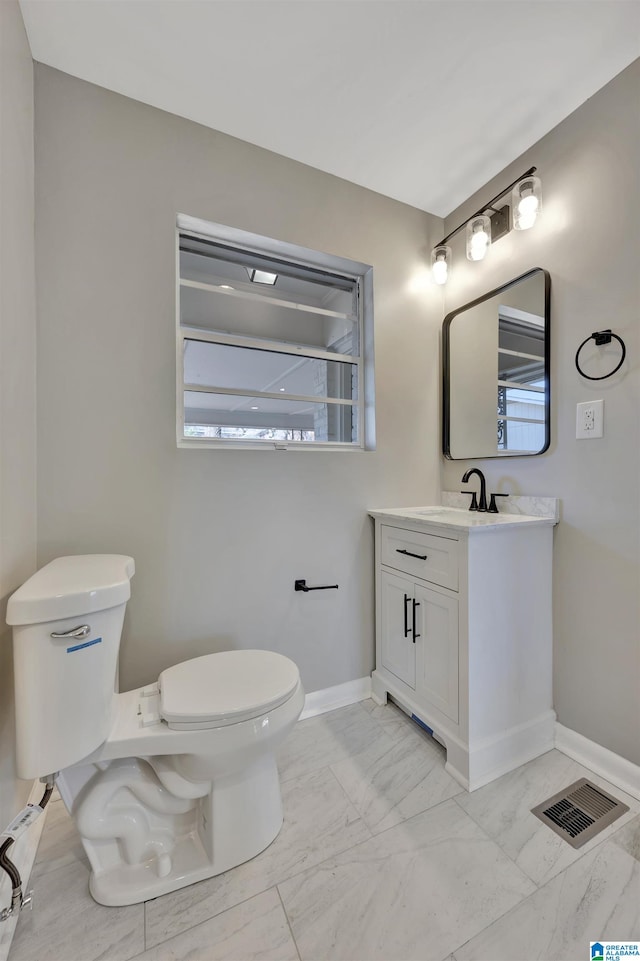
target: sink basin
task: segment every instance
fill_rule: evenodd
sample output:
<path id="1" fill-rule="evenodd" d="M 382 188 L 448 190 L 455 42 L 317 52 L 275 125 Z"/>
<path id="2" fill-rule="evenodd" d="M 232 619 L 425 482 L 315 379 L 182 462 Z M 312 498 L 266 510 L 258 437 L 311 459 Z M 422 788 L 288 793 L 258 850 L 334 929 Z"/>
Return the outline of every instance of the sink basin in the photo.
<path id="1" fill-rule="evenodd" d="M 420 516 L 431 516 L 439 514 L 455 512 L 460 509 L 440 506 L 435 506 L 433 507 L 428 507 L 416 509 L 411 509 L 412 514 Z"/>

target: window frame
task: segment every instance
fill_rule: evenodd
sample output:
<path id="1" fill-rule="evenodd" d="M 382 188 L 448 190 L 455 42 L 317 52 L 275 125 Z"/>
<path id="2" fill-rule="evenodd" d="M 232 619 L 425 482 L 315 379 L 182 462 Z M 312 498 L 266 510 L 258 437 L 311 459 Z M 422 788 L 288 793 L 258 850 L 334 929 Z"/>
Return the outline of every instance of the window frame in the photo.
<path id="1" fill-rule="evenodd" d="M 319 450 L 347 450 L 358 451 L 375 449 L 375 409 L 373 299 L 373 269 L 370 265 L 266 237 L 239 229 L 180 214 L 176 222 L 176 416 L 177 446 L 182 449 Z M 359 390 L 357 403 L 358 413 L 358 441 L 326 441 L 188 437 L 184 436 L 185 422 L 184 392 L 192 390 L 204 393 L 255 395 L 243 389 L 206 387 L 185 383 L 183 353 L 188 340 L 273 351 L 299 356 L 347 363 L 356 367 Z M 312 347 L 252 336 L 211 331 L 200 327 L 189 327 L 181 323 L 180 294 L 182 286 L 210 289 L 218 295 L 250 297 L 247 292 L 228 293 L 213 285 L 182 278 L 180 266 L 180 235 L 186 235 L 247 254 L 281 261 L 284 267 L 307 269 L 319 271 L 354 284 L 356 294 L 359 337 L 359 353 L 357 357 Z M 345 407 L 344 400 L 308 395 L 304 399 Z M 330 316 L 332 311 L 315 309 Z"/>

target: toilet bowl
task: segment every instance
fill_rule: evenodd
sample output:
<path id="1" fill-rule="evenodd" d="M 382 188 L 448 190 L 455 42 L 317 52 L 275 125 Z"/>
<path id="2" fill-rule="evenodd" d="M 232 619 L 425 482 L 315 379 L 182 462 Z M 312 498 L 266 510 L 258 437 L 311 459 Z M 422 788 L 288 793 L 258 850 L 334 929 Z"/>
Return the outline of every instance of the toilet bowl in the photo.
<path id="1" fill-rule="evenodd" d="M 123 693 L 115 693 L 118 650 L 134 564 L 131 558 L 119 555 L 84 555 L 56 559 L 30 578 L 8 601 L 7 623 L 13 626 L 18 776 L 29 779 L 58 773 L 59 793 L 76 824 L 91 866 L 90 891 L 97 902 L 111 906 L 138 903 L 225 871 L 257 855 L 273 841 L 282 826 L 283 814 L 275 750 L 294 727 L 304 705 L 304 692 L 295 663 L 278 653 L 259 650 L 228 651 L 194 658 L 164 670 L 153 685 Z"/>

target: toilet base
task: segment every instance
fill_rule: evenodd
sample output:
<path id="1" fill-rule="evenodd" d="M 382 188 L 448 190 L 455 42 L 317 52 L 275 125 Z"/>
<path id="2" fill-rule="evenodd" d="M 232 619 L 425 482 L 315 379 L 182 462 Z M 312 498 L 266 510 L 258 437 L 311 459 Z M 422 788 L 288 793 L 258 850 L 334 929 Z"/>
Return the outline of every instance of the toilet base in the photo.
<path id="1" fill-rule="evenodd" d="M 106 906 L 125 906 L 152 899 L 225 872 L 255 857 L 268 847 L 279 834 L 283 822 L 281 818 L 271 837 L 263 843 L 261 847 L 239 860 L 222 866 L 219 862 L 211 864 L 198 838 L 192 836 L 179 841 L 174 850 L 171 871 L 165 878 L 159 878 L 152 861 L 138 866 L 123 865 L 98 875 L 92 872 L 89 883 L 89 889 L 94 901 Z"/>
<path id="2" fill-rule="evenodd" d="M 164 843 L 146 859 L 130 864 L 124 855 L 121 840 L 81 838 L 92 868 L 89 885 L 92 896 L 98 903 L 108 906 L 124 906 L 149 900 L 207 878 L 218 875 L 253 858 L 270 845 L 277 836 L 283 824 L 283 814 L 278 772 L 274 756 L 268 752 L 239 772 L 215 779 L 210 793 L 193 802 L 191 811 L 174 816 L 175 834 L 168 844 Z M 79 806 L 73 803 L 71 785 L 65 782 L 66 771 L 61 777 L 61 795 L 72 812 Z"/>

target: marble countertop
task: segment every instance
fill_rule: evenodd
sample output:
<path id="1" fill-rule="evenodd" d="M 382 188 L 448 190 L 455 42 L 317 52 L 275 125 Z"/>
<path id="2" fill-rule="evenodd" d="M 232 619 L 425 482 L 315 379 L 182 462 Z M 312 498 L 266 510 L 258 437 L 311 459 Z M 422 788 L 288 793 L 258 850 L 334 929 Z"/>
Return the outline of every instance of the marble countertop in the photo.
<path id="1" fill-rule="evenodd" d="M 443 492 L 443 505 L 437 506 L 409 507 L 374 509 L 368 512 L 370 516 L 392 522 L 404 521 L 426 527 L 435 527 L 462 532 L 482 531 L 529 526 L 551 526 L 558 523 L 558 502 L 557 498 L 510 497 L 508 507 L 502 507 L 506 500 L 500 502 L 500 514 L 471 511 L 465 506 L 456 506 L 455 502 L 461 496 L 450 492 Z M 468 496 L 463 496 L 463 502 L 466 506 Z M 522 508 L 531 510 L 531 513 L 524 513 Z"/>

